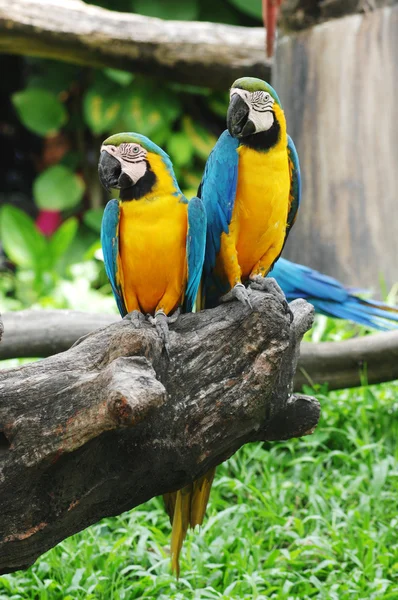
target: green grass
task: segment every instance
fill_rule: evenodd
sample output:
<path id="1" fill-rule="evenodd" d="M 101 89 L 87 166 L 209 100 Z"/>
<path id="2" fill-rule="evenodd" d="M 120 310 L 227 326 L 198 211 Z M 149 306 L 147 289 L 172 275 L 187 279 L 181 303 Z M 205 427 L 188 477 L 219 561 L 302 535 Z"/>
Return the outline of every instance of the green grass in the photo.
<path id="1" fill-rule="evenodd" d="M 316 598 L 328 600 L 398 600 L 398 382 L 330 393 L 320 388 L 317 394 L 322 406 L 322 417 L 316 432 L 311 436 L 282 443 L 253 444 L 245 446 L 218 470 L 205 523 L 200 531 L 190 532 L 182 552 L 180 581 L 176 581 L 170 572 L 168 551 L 170 527 L 160 499 L 156 498 L 134 510 L 112 519 L 105 519 L 85 531 L 66 540 L 40 558 L 28 571 L 0 577 L 0 599 L 70 600 L 81 599 L 116 600 L 141 598 L 186 600 L 199 598 L 301 600 Z M 329 325 L 328 337 L 336 339 L 339 326 Z"/>

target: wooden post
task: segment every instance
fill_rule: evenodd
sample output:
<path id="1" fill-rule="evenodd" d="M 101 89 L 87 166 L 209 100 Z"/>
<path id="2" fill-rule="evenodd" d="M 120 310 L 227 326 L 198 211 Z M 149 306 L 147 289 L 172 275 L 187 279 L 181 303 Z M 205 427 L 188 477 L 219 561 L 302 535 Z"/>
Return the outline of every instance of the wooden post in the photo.
<path id="1" fill-rule="evenodd" d="M 329 21 L 298 33 L 290 34 L 281 40 L 277 49 L 273 81 L 286 112 L 289 133 L 296 143 L 302 168 L 303 192 L 302 206 L 284 253 L 285 257 L 315 268 L 338 278 L 348 284 L 380 290 L 380 277 L 390 286 L 398 280 L 398 67 L 398 5 L 370 12 Z"/>

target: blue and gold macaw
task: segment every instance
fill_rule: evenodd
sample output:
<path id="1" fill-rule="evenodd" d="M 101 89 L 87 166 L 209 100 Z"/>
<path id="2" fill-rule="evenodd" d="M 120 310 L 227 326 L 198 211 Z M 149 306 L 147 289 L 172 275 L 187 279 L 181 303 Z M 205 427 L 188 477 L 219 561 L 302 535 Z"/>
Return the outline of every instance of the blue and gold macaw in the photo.
<path id="1" fill-rule="evenodd" d="M 230 102 L 227 115 L 227 130 L 221 135 L 208 159 L 198 193 L 205 205 L 207 216 L 207 235 L 202 296 L 202 306 L 211 307 L 217 305 L 221 297 L 231 290 L 233 296 L 250 305 L 249 293 L 244 284 L 262 281 L 280 255 L 290 230 L 294 223 L 299 205 L 301 192 L 299 161 L 293 141 L 287 134 L 285 117 L 277 93 L 268 83 L 256 78 L 245 77 L 234 82 L 230 91 Z"/>
<path id="2" fill-rule="evenodd" d="M 227 130 L 221 135 L 208 159 L 198 193 L 205 205 L 207 216 L 207 235 L 202 290 L 197 304 L 197 308 L 217 306 L 221 297 L 229 292 L 243 303 L 251 305 L 248 291 L 244 285 L 252 281 L 263 290 L 266 285 L 264 278 L 280 255 L 289 232 L 295 220 L 300 201 L 300 173 L 298 157 L 293 142 L 287 134 L 285 117 L 278 97 L 274 89 L 264 81 L 254 78 L 240 78 L 232 85 L 227 116 Z M 215 471 L 211 469 L 185 493 L 185 502 L 195 509 L 191 525 L 202 524 Z"/>
<path id="3" fill-rule="evenodd" d="M 206 234 L 206 215 L 202 201 L 196 197 L 188 202 L 179 189 L 169 157 L 164 151 L 144 136 L 134 133 L 121 133 L 110 137 L 103 142 L 99 164 L 99 176 L 102 183 L 107 189 L 120 188 L 120 199 L 108 202 L 104 212 L 101 235 L 105 267 L 122 318 L 133 311 L 149 315 L 167 346 L 168 336 L 168 316 L 182 306 L 186 312 L 193 309 L 202 273 Z M 186 505 L 186 490 L 192 490 L 192 485 L 178 492 L 165 495 L 165 502 L 173 527 L 171 548 L 173 569 L 179 574 L 178 558 L 188 525 L 193 519 L 195 501 Z M 196 489 L 200 492 L 200 480 Z"/>
<path id="4" fill-rule="evenodd" d="M 204 256 L 206 217 L 202 202 L 197 197 L 188 202 L 180 190 L 174 174 L 172 164 L 167 154 L 159 147 L 144 136 L 134 133 L 120 133 L 107 138 L 102 145 L 99 163 L 99 176 L 104 187 L 120 189 L 120 200 L 110 200 L 105 209 L 102 223 L 101 236 L 105 267 L 122 318 L 135 310 L 164 321 L 166 317 L 184 304 L 184 311 L 191 311 L 194 305 L 200 280 Z"/>
<path id="5" fill-rule="evenodd" d="M 368 327 L 383 330 L 398 329 L 398 307 L 389 305 L 375 300 L 362 299 L 358 294 L 362 291 L 346 287 L 337 280 L 331 277 L 303 265 L 291 262 L 280 257 L 269 276 L 274 277 L 289 301 L 299 298 L 303 298 L 314 305 L 316 312 L 332 317 L 349 320 Z"/>

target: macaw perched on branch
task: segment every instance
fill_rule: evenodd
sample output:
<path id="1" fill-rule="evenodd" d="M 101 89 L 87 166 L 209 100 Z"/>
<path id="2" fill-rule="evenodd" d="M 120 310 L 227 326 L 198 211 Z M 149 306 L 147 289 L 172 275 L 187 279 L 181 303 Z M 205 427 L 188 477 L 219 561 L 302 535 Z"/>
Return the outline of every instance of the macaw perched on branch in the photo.
<path id="1" fill-rule="evenodd" d="M 300 201 L 300 173 L 298 157 L 293 142 L 287 134 L 285 117 L 277 93 L 267 82 L 255 78 L 241 78 L 233 83 L 230 93 L 230 102 L 227 115 L 227 130 L 219 138 L 207 161 L 197 196 L 202 198 L 207 214 L 207 236 L 202 289 L 196 308 L 216 306 L 226 293 L 251 307 L 249 291 L 244 285 L 250 282 L 256 287 L 266 290 L 270 282 L 264 278 L 280 255 L 289 232 L 294 222 Z M 200 524 L 203 519 L 215 471 L 211 469 L 201 480 Z"/>
<path id="2" fill-rule="evenodd" d="M 120 133 L 107 138 L 102 145 L 99 163 L 99 178 L 106 189 L 120 188 L 120 200 L 110 200 L 105 209 L 102 223 L 101 236 L 105 267 L 121 316 L 137 311 L 132 317 L 139 319 L 139 313 L 147 314 L 162 336 L 167 350 L 168 316 L 184 304 L 184 311 L 192 311 L 199 285 L 204 256 L 206 217 L 202 201 L 195 197 L 189 202 L 183 195 L 178 186 L 169 157 L 163 150 L 144 136 L 134 133 Z"/>
<path id="3" fill-rule="evenodd" d="M 349 289 L 335 279 L 305 266 L 291 262 L 280 257 L 269 275 L 275 278 L 289 302 L 297 298 L 303 298 L 314 305 L 316 312 L 332 317 L 349 320 L 365 326 L 382 330 L 398 329 L 398 307 L 392 306 L 373 300 L 363 299 L 357 295 L 358 290 Z"/>
<path id="4" fill-rule="evenodd" d="M 110 137 L 103 142 L 99 164 L 99 177 L 105 188 L 120 188 L 120 200 L 110 200 L 105 209 L 102 223 L 101 236 L 105 267 L 122 318 L 133 311 L 131 318 L 139 319 L 146 313 L 150 321 L 155 324 L 167 348 L 169 315 L 183 306 L 185 311 L 192 311 L 195 302 L 201 277 L 204 257 L 206 233 L 206 215 L 201 199 L 194 198 L 188 202 L 179 189 L 170 159 L 164 151 L 144 136 L 134 133 L 121 133 Z M 173 527 L 171 548 L 173 569 L 179 574 L 179 553 L 189 524 L 196 525 L 196 502 L 201 482 L 187 500 L 186 490 L 192 490 L 192 485 L 178 492 L 165 496 L 165 502 Z"/>
<path id="5" fill-rule="evenodd" d="M 231 88 L 227 120 L 228 131 L 223 132 L 209 156 L 198 192 L 204 203 L 207 215 L 207 235 L 202 294 L 202 302 L 207 308 L 217 305 L 221 297 L 231 290 L 231 295 L 250 305 L 249 290 L 244 286 L 251 281 L 260 286 L 267 285 L 264 278 L 280 255 L 290 230 L 294 223 L 300 202 L 301 190 L 299 161 L 293 141 L 287 134 L 285 117 L 277 93 L 269 84 L 259 79 L 246 77 L 234 82 Z"/>

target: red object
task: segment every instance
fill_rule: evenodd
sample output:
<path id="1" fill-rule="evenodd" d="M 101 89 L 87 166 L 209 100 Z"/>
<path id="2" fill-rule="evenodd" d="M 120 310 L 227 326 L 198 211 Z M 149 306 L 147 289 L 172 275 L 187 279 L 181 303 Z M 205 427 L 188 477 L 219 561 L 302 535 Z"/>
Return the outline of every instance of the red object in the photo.
<path id="1" fill-rule="evenodd" d="M 264 25 L 266 29 L 266 52 L 268 58 L 272 57 L 274 49 L 274 45 L 277 21 L 279 10 L 283 0 L 262 0 L 262 5 L 263 19 Z"/>
<path id="2" fill-rule="evenodd" d="M 61 215 L 60 211 L 56 211 L 40 210 L 39 214 L 36 220 L 36 225 L 38 228 L 44 235 L 49 236 L 53 234 L 58 228 L 62 222 Z"/>

